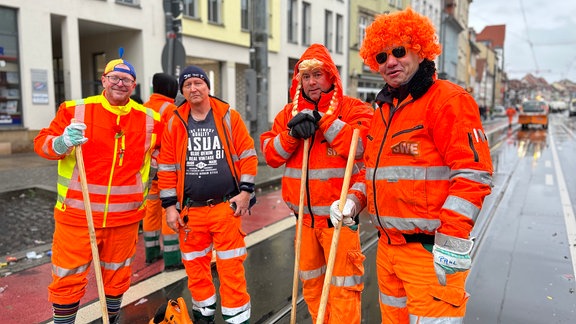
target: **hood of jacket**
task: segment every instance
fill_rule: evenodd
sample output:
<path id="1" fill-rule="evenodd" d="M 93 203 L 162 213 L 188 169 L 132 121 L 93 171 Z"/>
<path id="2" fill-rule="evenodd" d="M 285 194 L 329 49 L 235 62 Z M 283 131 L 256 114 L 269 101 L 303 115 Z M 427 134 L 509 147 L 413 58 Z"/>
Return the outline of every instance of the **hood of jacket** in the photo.
<path id="1" fill-rule="evenodd" d="M 339 72 L 326 47 L 320 44 L 313 44 L 307 48 L 295 66 L 290 91 L 290 98 L 294 98 L 299 81 L 298 77 L 299 71 L 299 66 L 302 61 L 310 59 L 316 59 L 323 62 L 323 70 L 328 72 L 330 80 L 338 92 L 337 96 L 339 100 L 342 99 L 343 93 L 342 84 Z M 300 96 L 298 100 L 303 100 L 305 96 Z M 331 89 L 329 92 L 331 97 L 331 93 L 335 89 Z"/>

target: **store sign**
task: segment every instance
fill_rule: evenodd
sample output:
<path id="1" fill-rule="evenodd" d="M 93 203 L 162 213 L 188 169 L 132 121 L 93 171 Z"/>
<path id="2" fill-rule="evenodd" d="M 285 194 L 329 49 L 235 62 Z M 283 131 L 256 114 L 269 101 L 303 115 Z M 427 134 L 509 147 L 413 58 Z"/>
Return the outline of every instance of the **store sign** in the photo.
<path id="1" fill-rule="evenodd" d="M 31 69 L 32 93 L 32 104 L 49 104 L 48 85 L 48 74 L 47 70 Z"/>

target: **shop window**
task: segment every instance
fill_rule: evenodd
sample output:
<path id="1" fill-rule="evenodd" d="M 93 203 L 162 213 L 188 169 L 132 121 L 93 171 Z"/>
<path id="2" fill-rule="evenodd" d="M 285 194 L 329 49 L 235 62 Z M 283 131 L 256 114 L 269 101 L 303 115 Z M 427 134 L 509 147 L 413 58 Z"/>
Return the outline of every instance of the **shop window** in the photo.
<path id="1" fill-rule="evenodd" d="M 20 76 L 18 45 L 17 16 L 17 10 L 0 7 L 0 127 L 18 125 L 22 125 L 21 81 Z"/>

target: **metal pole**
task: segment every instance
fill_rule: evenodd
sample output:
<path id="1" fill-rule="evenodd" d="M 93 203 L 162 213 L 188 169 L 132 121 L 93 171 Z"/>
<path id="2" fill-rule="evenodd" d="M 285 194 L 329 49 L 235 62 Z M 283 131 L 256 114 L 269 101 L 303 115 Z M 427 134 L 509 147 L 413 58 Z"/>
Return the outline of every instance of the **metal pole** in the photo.
<path id="1" fill-rule="evenodd" d="M 267 131 L 269 127 L 268 118 L 268 99 L 269 95 L 268 86 L 268 78 L 269 74 L 268 65 L 268 43 L 267 4 L 268 0 L 252 0 L 252 17 L 251 40 L 252 49 L 254 50 L 253 60 L 251 60 L 251 68 L 256 71 L 256 80 L 257 102 L 256 109 L 257 119 L 251 126 L 251 134 L 255 141 L 259 142 L 259 135 Z M 263 157 L 260 151 L 260 146 L 256 145 L 260 162 L 264 162 Z"/>

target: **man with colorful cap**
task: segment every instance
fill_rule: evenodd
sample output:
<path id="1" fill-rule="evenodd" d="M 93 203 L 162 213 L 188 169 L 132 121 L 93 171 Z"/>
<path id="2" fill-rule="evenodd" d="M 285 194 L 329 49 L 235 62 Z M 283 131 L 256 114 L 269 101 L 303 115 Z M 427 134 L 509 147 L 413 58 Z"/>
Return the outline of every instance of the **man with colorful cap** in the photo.
<path id="1" fill-rule="evenodd" d="M 313 44 L 303 54 L 295 66 L 290 93 L 293 99 L 276 116 L 271 130 L 262 134 L 260 138 L 262 151 L 268 165 L 275 168 L 286 165 L 282 181 L 282 196 L 288 207 L 298 215 L 302 172 L 307 172 L 307 178 L 299 266 L 299 276 L 302 283 L 303 295 L 314 323 L 316 323 L 335 223 L 330 219 L 331 209 L 338 208 L 338 204 L 333 202 L 340 197 L 354 128 L 361 130 L 355 155 L 356 161 L 348 190 L 349 201 L 346 206 L 353 215 L 345 220 L 341 229 L 324 323 L 361 323 L 361 294 L 364 286 L 363 277 L 364 272 L 363 263 L 365 257 L 361 251 L 358 214 L 364 208 L 366 199 L 363 181 L 363 169 L 360 163 L 364 150 L 372 109 L 360 100 L 345 96 L 338 70 L 327 49 L 323 45 Z M 303 159 L 305 138 L 310 140 L 308 165 L 303 165 Z"/>
<path id="2" fill-rule="evenodd" d="M 46 159 L 58 160 L 58 197 L 54 209 L 55 227 L 52 250 L 52 282 L 49 286 L 49 300 L 53 303 L 54 323 L 74 323 L 81 299 L 86 291 L 87 277 L 92 259 L 91 247 L 78 166 L 74 152 L 75 146 L 82 145 L 83 157 L 99 256 L 108 315 L 111 323 L 117 323 L 123 294 L 130 288 L 132 262 L 136 249 L 139 223 L 144 216 L 152 152 L 158 148 L 162 127 L 159 114 L 129 99 L 136 86 L 136 74 L 132 65 L 123 59 L 115 59 L 108 63 L 101 78 L 103 89 L 102 94 L 78 100 L 72 100 L 62 103 L 49 127 L 42 129 L 34 140 L 35 152 Z"/>
<path id="3" fill-rule="evenodd" d="M 215 287 L 212 279 L 210 263 L 215 250 L 216 264 L 220 281 L 221 310 L 225 323 L 248 323 L 251 309 L 250 297 L 247 290 L 243 263 L 247 256 L 240 216 L 249 215 L 254 192 L 254 185 L 258 161 L 253 141 L 239 113 L 222 100 L 209 95 L 210 81 L 204 70 L 196 66 L 188 66 L 182 72 L 179 79 L 179 85 L 186 102 L 178 108 L 168 122 L 163 136 L 158 168 L 158 180 L 162 205 L 166 211 L 167 224 L 178 233 L 182 258 L 188 277 L 188 286 L 191 294 L 194 323 L 213 323 L 217 300 Z"/>
<path id="4" fill-rule="evenodd" d="M 442 52 L 432 22 L 409 8 L 402 11 L 379 15 L 367 29 L 360 55 L 371 69 L 380 73 L 386 84 L 376 98 L 378 105 L 373 117 L 364 157 L 366 171 L 367 209 L 372 222 L 380 233 L 376 260 L 382 323 L 462 323 L 469 295 L 465 290 L 465 282 L 471 265 L 470 254 L 474 242 L 470 234 L 485 198 L 491 191 L 493 169 L 488 144 L 475 101 L 465 89 L 448 81 L 438 79 L 434 59 Z M 337 216 L 344 219 L 352 216 L 345 210 Z"/>
<path id="5" fill-rule="evenodd" d="M 147 197 L 146 206 L 146 214 L 142 222 L 143 235 L 145 242 L 145 260 L 148 265 L 161 258 L 163 259 L 165 271 L 175 270 L 183 268 L 181 260 L 178 240 L 178 236 L 166 223 L 165 212 L 161 205 L 157 180 L 157 163 L 153 163 L 151 169 L 151 186 Z M 152 79 L 152 86 L 153 92 L 149 99 L 143 106 L 153 109 L 160 114 L 164 124 L 172 115 L 177 108 L 174 103 L 174 101 L 178 93 L 178 81 L 174 76 L 164 73 L 155 73 Z M 153 153 L 157 157 L 159 150 Z M 154 158 L 153 162 L 157 162 Z"/>

